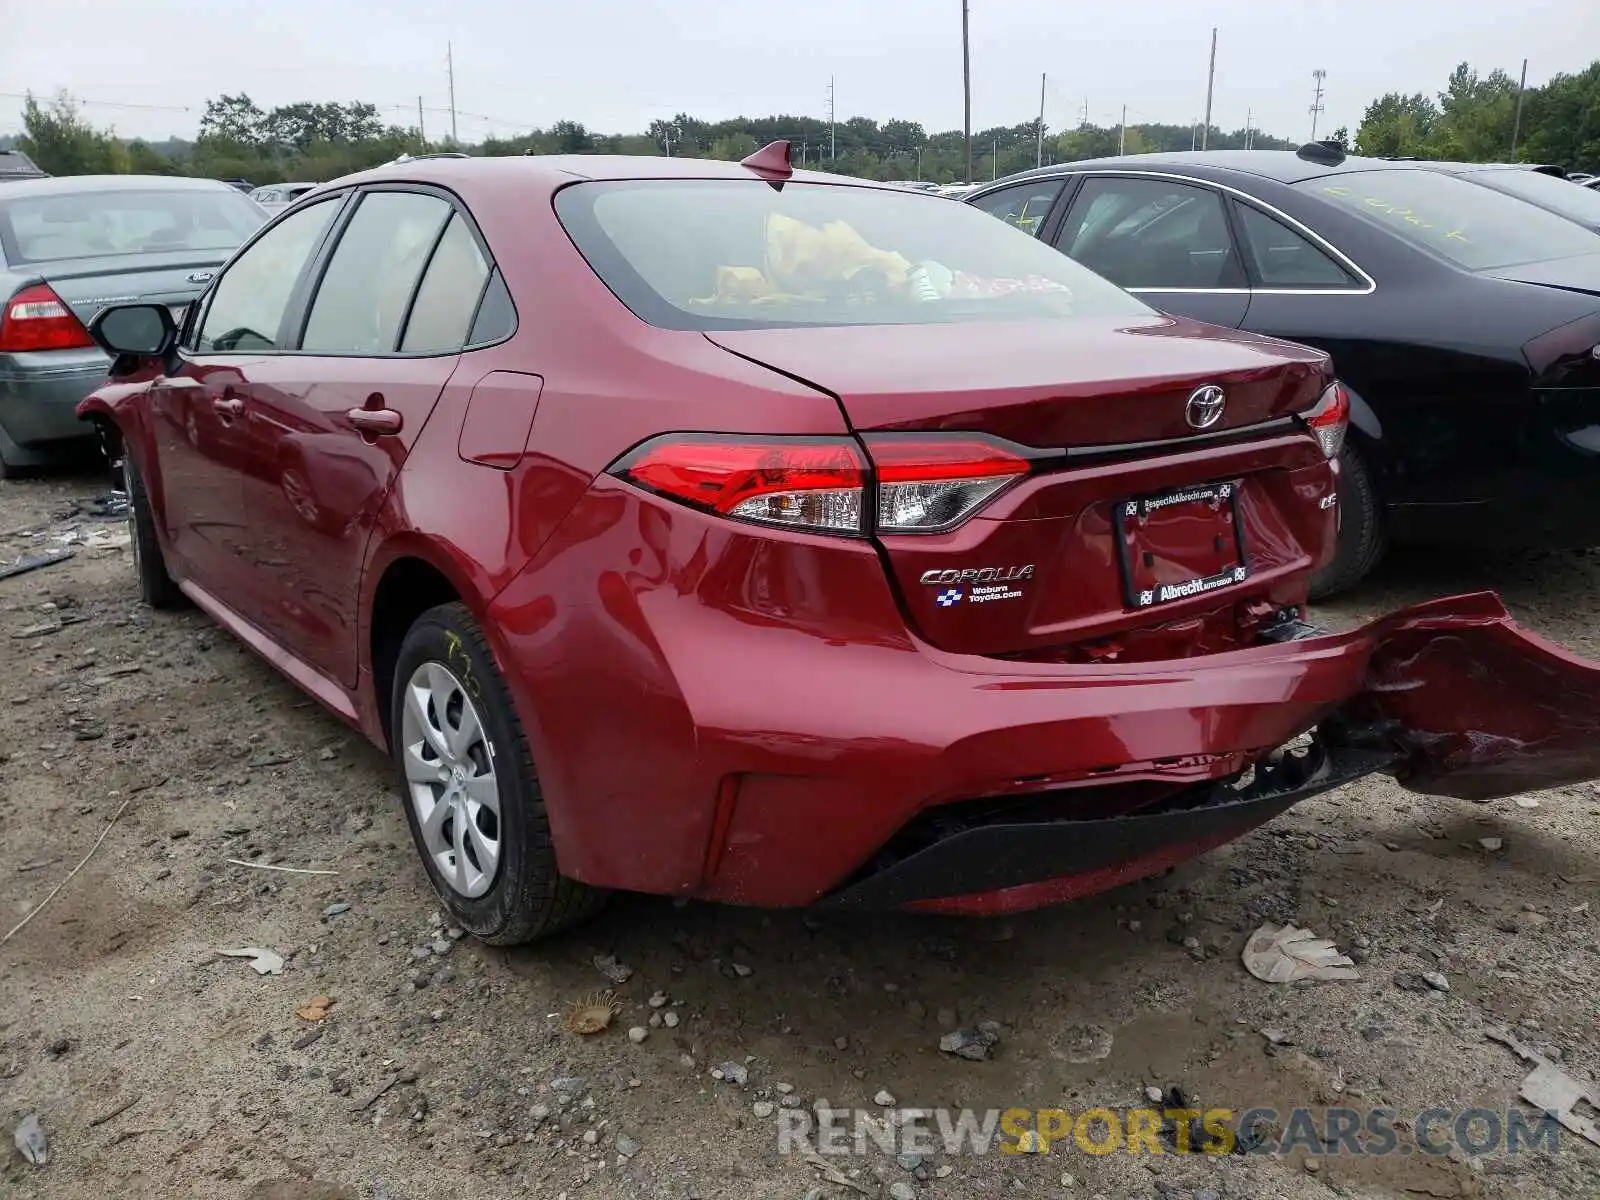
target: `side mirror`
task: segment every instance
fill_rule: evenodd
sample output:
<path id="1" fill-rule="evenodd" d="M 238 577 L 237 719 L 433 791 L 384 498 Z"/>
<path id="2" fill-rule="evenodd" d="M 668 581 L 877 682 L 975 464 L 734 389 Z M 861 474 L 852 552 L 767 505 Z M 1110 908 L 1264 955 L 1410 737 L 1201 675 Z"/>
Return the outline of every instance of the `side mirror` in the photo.
<path id="1" fill-rule="evenodd" d="M 131 357 L 145 358 L 166 356 L 174 348 L 177 338 L 177 329 L 172 313 L 164 304 L 125 304 L 108 307 L 97 314 L 89 324 L 88 331 L 98 345 L 114 358 Z"/>

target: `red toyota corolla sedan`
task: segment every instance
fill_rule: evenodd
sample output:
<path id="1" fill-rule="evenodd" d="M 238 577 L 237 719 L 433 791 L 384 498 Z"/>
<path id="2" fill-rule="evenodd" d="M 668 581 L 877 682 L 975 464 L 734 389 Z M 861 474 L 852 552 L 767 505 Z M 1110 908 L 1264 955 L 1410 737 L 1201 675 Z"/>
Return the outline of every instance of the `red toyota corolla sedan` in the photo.
<path id="1" fill-rule="evenodd" d="M 1338 635 L 1305 623 L 1307 579 L 1333 549 L 1345 401 L 1321 352 L 1160 315 L 1042 244 L 972 208 L 903 189 L 792 171 L 781 143 L 738 163 L 592 157 L 409 161 L 323 186 L 270 223 L 222 271 L 177 330 L 166 307 L 117 306 L 91 323 L 116 360 L 110 381 L 84 404 L 126 474 L 142 596 L 157 608 L 190 599 L 394 757 L 408 818 L 429 876 L 457 922 L 491 942 L 525 941 L 571 924 L 617 888 L 745 903 L 992 913 L 1061 901 L 1155 871 L 1240 834 L 1306 796 L 1381 770 L 1434 794 L 1482 797 L 1600 775 L 1600 670 L 1516 629 L 1491 595 L 1435 602 Z"/>

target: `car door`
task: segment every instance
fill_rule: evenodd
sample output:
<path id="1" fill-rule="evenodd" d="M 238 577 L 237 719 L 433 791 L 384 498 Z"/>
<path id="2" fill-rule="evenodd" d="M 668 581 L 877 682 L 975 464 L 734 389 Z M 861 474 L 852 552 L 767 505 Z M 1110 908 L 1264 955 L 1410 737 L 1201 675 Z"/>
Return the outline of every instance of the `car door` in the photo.
<path id="1" fill-rule="evenodd" d="M 181 573 L 234 609 L 248 592 L 250 570 L 240 556 L 247 514 L 241 491 L 246 474 L 256 469 L 242 417 L 254 370 L 283 351 L 291 298 L 342 204 L 337 196 L 308 207 L 249 243 L 215 280 L 191 320 L 176 370 L 153 381 L 147 392 L 162 498 L 160 518 Z"/>
<path id="2" fill-rule="evenodd" d="M 361 564 L 377 513 L 459 360 L 492 265 L 468 215 L 447 194 L 420 188 L 383 187 L 364 190 L 330 243 L 308 295 L 295 353 L 279 356 L 254 375 L 247 400 L 252 456 L 269 468 L 250 477 L 245 500 L 253 519 L 249 531 L 259 580 L 249 615 L 290 652 L 347 685 L 354 685 L 357 667 L 357 599 Z"/>
<path id="3" fill-rule="evenodd" d="M 1197 182 L 1156 175 L 1086 174 L 1054 237 L 1057 248 L 1159 310 L 1236 328 L 1245 316 L 1249 299 L 1247 280 L 1221 191 Z"/>

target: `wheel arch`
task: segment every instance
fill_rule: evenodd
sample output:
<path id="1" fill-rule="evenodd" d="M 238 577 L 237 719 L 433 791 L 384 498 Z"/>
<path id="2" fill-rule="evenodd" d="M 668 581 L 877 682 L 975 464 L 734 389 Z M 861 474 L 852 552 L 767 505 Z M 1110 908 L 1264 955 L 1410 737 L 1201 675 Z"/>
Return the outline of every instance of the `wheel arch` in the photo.
<path id="1" fill-rule="evenodd" d="M 482 625 L 489 598 L 476 583 L 471 565 L 436 540 L 411 531 L 392 536 L 371 556 L 363 577 L 361 655 L 370 681 L 371 723 L 385 745 L 389 744 L 393 668 L 406 633 L 424 611 L 443 604 L 461 601 Z"/>

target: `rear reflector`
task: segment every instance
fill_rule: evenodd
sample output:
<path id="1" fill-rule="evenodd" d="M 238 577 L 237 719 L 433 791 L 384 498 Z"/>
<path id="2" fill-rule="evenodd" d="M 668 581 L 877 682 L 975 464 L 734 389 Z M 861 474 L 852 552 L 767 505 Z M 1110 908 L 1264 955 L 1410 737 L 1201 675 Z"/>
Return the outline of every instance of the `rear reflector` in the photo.
<path id="1" fill-rule="evenodd" d="M 969 435 L 940 438 L 882 435 L 867 438 L 867 448 L 877 470 L 877 529 L 887 533 L 937 532 L 951 529 L 978 511 L 1003 489 L 1030 470 L 1029 460 L 1022 454 L 986 438 Z"/>
<path id="2" fill-rule="evenodd" d="M 94 344 L 85 327 L 48 285 L 38 284 L 26 287 L 14 294 L 0 311 L 0 352 L 25 352 L 88 348 Z"/>
<path id="3" fill-rule="evenodd" d="M 666 497 L 735 519 L 821 532 L 858 534 L 863 531 L 862 508 L 866 466 L 853 442 L 843 439 L 809 438 L 756 439 L 733 436 L 685 434 L 662 437 L 641 446 L 612 467 L 612 473 Z"/>
<path id="4" fill-rule="evenodd" d="M 1329 459 L 1337 458 L 1342 448 L 1348 426 L 1350 407 L 1348 394 L 1341 384 L 1334 382 L 1323 393 L 1317 405 L 1303 416 L 1307 426 L 1316 437 L 1325 456 Z"/>

